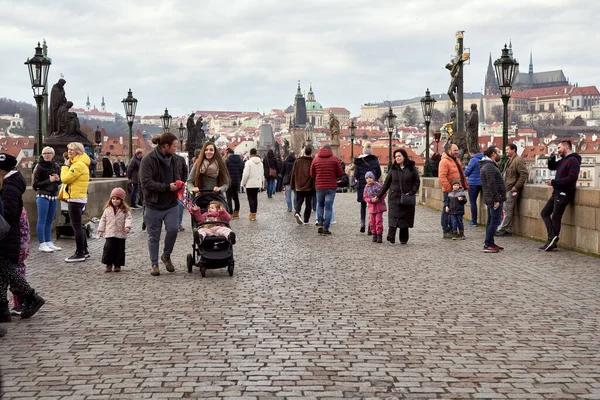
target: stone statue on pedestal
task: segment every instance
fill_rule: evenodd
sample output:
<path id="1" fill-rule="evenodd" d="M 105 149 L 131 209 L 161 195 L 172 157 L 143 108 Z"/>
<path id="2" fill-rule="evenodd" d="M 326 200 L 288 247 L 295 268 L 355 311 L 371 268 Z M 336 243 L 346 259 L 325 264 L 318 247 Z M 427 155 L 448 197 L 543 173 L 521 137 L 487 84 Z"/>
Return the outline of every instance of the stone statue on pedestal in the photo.
<path id="1" fill-rule="evenodd" d="M 340 156 L 339 152 L 340 142 L 339 138 L 340 130 L 339 120 L 337 118 L 332 112 L 330 112 L 329 119 L 329 125 L 331 136 L 331 142 L 332 152 L 338 157 Z"/>
<path id="2" fill-rule="evenodd" d="M 470 153 L 479 153 L 478 133 L 479 123 L 479 119 L 477 107 L 477 104 L 473 103 L 471 105 L 471 111 L 468 116 L 466 125 L 467 137 L 467 148 Z"/>
<path id="3" fill-rule="evenodd" d="M 187 149 L 188 153 L 191 152 L 193 153 L 195 151 L 197 138 L 197 132 L 196 132 L 194 119 L 195 113 L 191 113 L 186 122 L 187 134 Z"/>
<path id="4" fill-rule="evenodd" d="M 61 78 L 57 83 L 53 85 L 50 95 L 49 121 L 48 132 L 48 137 L 58 132 L 59 128 L 58 111 L 61 106 L 67 102 L 64 86 L 66 83 L 65 79 Z"/>
<path id="5" fill-rule="evenodd" d="M 72 101 L 68 101 L 58 108 L 58 115 L 59 127 L 58 131 L 54 136 L 57 138 L 66 138 L 72 141 L 86 143 L 90 141 L 85 134 L 81 130 L 79 121 L 76 113 L 68 111 L 73 105 Z"/>

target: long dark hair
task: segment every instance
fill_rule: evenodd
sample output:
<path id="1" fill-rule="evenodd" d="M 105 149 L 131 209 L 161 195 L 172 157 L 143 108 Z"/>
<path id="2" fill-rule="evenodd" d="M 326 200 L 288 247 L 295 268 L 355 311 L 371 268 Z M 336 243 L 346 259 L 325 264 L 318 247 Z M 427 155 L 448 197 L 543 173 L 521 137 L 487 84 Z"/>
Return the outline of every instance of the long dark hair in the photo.
<path id="1" fill-rule="evenodd" d="M 393 164 L 398 166 L 397 161 L 396 163 L 395 157 L 398 152 L 402 154 L 404 160 L 402 164 L 404 167 L 413 168 L 415 164 L 414 161 L 410 160 L 407 153 L 405 149 L 401 148 L 394 150 L 393 155 L 394 159 Z"/>
<path id="2" fill-rule="evenodd" d="M 208 146 L 213 146 L 214 150 L 214 154 L 213 158 L 209 162 L 209 164 L 216 162 L 218 167 L 219 171 L 217 179 L 217 186 L 221 186 L 229 182 L 230 182 L 230 177 L 226 166 L 219 151 L 214 143 L 214 142 L 207 141 L 204 144 L 199 154 L 195 163 L 196 168 L 195 171 L 194 183 L 197 188 L 202 188 L 203 180 L 203 175 L 200 173 L 201 167 L 205 159 L 205 151 Z"/>

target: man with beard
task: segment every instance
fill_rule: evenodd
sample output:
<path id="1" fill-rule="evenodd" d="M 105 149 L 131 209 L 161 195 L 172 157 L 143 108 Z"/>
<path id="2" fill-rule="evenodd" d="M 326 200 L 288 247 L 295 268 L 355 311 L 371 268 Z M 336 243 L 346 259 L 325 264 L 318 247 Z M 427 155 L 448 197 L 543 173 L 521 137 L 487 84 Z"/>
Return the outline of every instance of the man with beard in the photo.
<path id="1" fill-rule="evenodd" d="M 486 227 L 486 235 L 484 245 L 483 252 L 488 253 L 497 253 L 505 248 L 496 245 L 494 239 L 497 228 L 501 224 L 502 207 L 506 199 L 505 183 L 497 163 L 500 161 L 501 153 L 497 147 L 492 145 L 484 152 L 484 156 L 480 163 L 480 174 L 483 192 L 483 200 L 487 207 L 488 217 Z"/>

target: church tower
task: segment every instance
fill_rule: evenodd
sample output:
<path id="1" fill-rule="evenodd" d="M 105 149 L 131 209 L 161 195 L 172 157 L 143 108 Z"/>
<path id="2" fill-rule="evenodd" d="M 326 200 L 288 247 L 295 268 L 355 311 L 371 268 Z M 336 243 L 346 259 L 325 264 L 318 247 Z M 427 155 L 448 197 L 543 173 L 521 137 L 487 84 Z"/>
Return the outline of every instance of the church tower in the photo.
<path id="1" fill-rule="evenodd" d="M 532 51 L 530 51 L 530 58 L 529 67 L 529 71 L 528 71 L 530 76 L 533 76 L 533 66 L 532 55 Z"/>
<path id="2" fill-rule="evenodd" d="M 290 149 L 299 155 L 302 147 L 306 140 L 305 135 L 305 131 L 307 120 L 306 102 L 300 87 L 300 82 L 299 80 L 296 95 L 294 101 L 294 118 L 290 125 L 291 129 L 290 132 Z"/>
<path id="3" fill-rule="evenodd" d="M 89 98 L 89 93 L 87 96 L 86 107 L 86 111 L 90 111 L 91 109 L 91 104 Z"/>
<path id="4" fill-rule="evenodd" d="M 485 79 L 485 88 L 484 95 L 488 96 L 500 94 L 498 83 L 496 78 L 492 61 L 491 53 L 490 53 L 487 71 Z"/>
<path id="5" fill-rule="evenodd" d="M 104 96 L 102 96 L 101 108 L 101 112 L 106 112 L 105 103 Z"/>

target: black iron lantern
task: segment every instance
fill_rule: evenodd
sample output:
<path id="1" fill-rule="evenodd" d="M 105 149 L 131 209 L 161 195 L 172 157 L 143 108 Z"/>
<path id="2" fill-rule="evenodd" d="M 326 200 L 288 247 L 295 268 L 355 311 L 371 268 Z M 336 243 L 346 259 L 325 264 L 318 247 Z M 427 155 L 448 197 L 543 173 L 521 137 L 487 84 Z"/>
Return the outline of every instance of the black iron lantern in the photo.
<path id="1" fill-rule="evenodd" d="M 169 132 L 170 127 L 172 118 L 170 114 L 169 116 L 168 110 L 166 107 L 165 110 L 164 114 L 160 117 L 162 124 L 164 132 Z"/>
<path id="2" fill-rule="evenodd" d="M 127 97 L 122 100 L 122 102 L 126 116 L 127 121 L 129 128 L 129 159 L 131 160 L 133 157 L 133 137 L 132 128 L 135 117 L 135 114 L 137 106 L 138 100 L 133 97 L 131 89 L 129 89 Z"/>
<path id="3" fill-rule="evenodd" d="M 350 162 L 353 162 L 354 160 L 354 148 L 355 134 L 357 127 L 354 122 L 354 120 L 351 120 L 351 123 L 349 127 L 351 144 L 351 158 Z"/>
<path id="4" fill-rule="evenodd" d="M 510 96 L 510 95 L 515 74 L 520 64 L 509 55 L 509 50 L 505 44 L 504 48 L 502 49 L 502 53 L 501 57 L 494 62 L 494 66 L 496 73 L 497 82 L 501 92 L 501 96 Z"/>
<path id="5" fill-rule="evenodd" d="M 389 136 L 389 143 L 388 166 L 388 173 L 391 169 L 392 163 L 392 136 L 394 132 L 395 128 L 396 115 L 394 114 L 390 103 L 388 112 L 386 116 L 388 134 Z"/>
<path id="6" fill-rule="evenodd" d="M 39 42 L 35 50 L 35 54 L 33 58 L 28 58 L 25 63 L 28 67 L 32 89 L 35 96 L 42 96 L 44 89 L 46 86 L 49 69 L 51 63 L 50 59 L 43 56 L 42 49 Z"/>
<path id="7" fill-rule="evenodd" d="M 430 162 L 429 135 L 429 131 L 432 113 L 436 100 L 430 96 L 430 92 L 428 88 L 425 93 L 425 97 L 420 100 L 422 108 L 423 116 L 425 122 L 426 128 L 426 141 L 425 145 L 426 153 L 426 159 L 424 167 L 424 177 L 432 177 L 432 167 Z"/>

